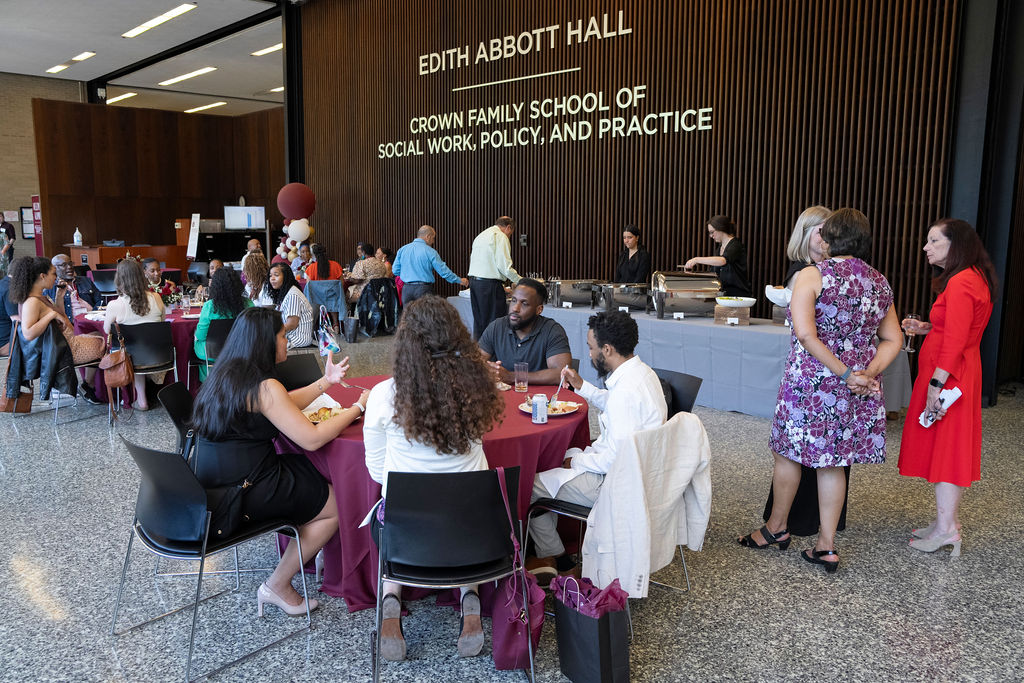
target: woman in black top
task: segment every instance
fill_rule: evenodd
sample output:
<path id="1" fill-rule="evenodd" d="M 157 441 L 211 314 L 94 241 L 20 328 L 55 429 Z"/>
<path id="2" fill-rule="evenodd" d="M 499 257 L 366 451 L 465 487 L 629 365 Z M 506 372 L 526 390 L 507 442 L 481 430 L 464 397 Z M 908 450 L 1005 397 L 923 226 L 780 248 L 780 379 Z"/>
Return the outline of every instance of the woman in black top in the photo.
<path id="1" fill-rule="evenodd" d="M 639 245 L 640 231 L 635 225 L 627 225 L 622 234 L 624 247 L 619 256 L 615 270 L 614 283 L 647 283 L 651 273 L 651 261 L 649 252 Z"/>
<path id="2" fill-rule="evenodd" d="M 298 454 L 278 454 L 273 443 L 280 433 L 306 451 L 317 450 L 335 438 L 363 413 L 369 392 L 363 392 L 357 403 L 314 426 L 300 410 L 343 379 L 348 369 L 347 358 L 336 364 L 329 353 L 324 376 L 309 386 L 288 392 L 274 376 L 275 366 L 287 358 L 287 341 L 280 313 L 259 307 L 245 309 L 237 318 L 221 354 L 198 395 L 193 412 L 192 426 L 198 437 L 193 463 L 196 475 L 206 489 L 242 484 L 246 479 L 257 479 L 243 496 L 242 513 L 250 523 L 280 518 L 296 524 L 302 544 L 302 564 L 310 561 L 338 530 L 338 510 L 332 487 L 305 456 Z M 305 613 L 303 599 L 290 583 L 298 569 L 297 546 L 290 541 L 275 570 L 257 592 L 258 610 L 262 616 L 263 603 L 275 604 L 291 616 Z M 213 536 L 222 519 L 212 518 L 210 532 Z M 316 609 L 318 602 L 309 600 L 309 610 Z"/>
<path id="3" fill-rule="evenodd" d="M 696 257 L 689 259 L 683 267 L 687 270 L 692 270 L 695 265 L 706 265 L 715 270 L 720 281 L 725 296 L 751 297 L 752 293 L 748 272 L 746 248 L 735 236 L 736 232 L 734 224 L 728 216 L 718 215 L 708 220 L 707 227 L 709 235 L 720 247 L 718 256 Z"/>

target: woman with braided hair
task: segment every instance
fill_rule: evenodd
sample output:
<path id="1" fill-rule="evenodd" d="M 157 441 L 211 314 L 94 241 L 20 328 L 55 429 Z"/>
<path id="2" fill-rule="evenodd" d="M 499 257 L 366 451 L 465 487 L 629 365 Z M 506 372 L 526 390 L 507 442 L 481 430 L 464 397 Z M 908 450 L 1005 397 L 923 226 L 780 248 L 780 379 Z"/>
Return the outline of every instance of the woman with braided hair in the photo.
<path id="1" fill-rule="evenodd" d="M 449 473 L 487 470 L 488 466 L 481 439 L 503 417 L 504 402 L 497 390 L 491 371 L 455 309 L 442 298 L 431 294 L 410 303 L 403 313 L 394 344 L 394 377 L 374 386 L 368 398 L 363 429 L 367 468 L 372 478 L 383 486 L 382 496 L 386 499 L 388 472 L 395 472 Z M 385 582 L 382 609 L 381 656 L 392 661 L 404 660 L 406 647 L 401 628 L 401 585 Z M 480 617 L 480 600 L 475 586 L 461 590 L 463 624 L 457 651 L 462 657 L 479 655 L 484 639 Z M 379 541 L 384 502 L 380 503 L 373 517 L 373 537 Z"/>

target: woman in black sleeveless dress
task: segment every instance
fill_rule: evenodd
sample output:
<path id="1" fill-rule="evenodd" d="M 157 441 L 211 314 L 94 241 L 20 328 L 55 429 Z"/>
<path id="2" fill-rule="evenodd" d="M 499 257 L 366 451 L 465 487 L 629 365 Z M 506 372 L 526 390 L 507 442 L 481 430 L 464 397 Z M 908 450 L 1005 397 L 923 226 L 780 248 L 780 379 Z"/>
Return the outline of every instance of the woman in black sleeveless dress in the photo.
<path id="1" fill-rule="evenodd" d="M 338 530 L 338 512 L 333 489 L 303 454 L 277 454 L 273 440 L 281 433 L 305 451 L 316 450 L 335 438 L 363 412 L 368 392 L 342 413 L 314 426 L 300 411 L 329 387 L 342 381 L 348 369 L 347 358 L 336 364 L 329 354 L 324 377 L 308 386 L 288 392 L 274 376 L 275 364 L 287 358 L 287 343 L 281 318 L 277 311 L 251 307 L 239 315 L 207 382 L 202 385 L 193 413 L 193 428 L 198 436 L 194 462 L 197 477 L 205 488 L 217 488 L 259 478 L 243 496 L 242 513 L 251 523 L 269 519 L 286 519 L 297 525 L 302 543 L 302 565 L 309 561 Z M 261 616 L 264 603 L 274 604 L 292 616 L 306 613 L 302 597 L 290 584 L 299 567 L 296 543 L 290 542 L 276 569 L 256 593 Z M 216 531 L 218 519 L 211 520 L 211 534 Z M 317 608 L 317 602 L 310 599 L 309 610 Z"/>

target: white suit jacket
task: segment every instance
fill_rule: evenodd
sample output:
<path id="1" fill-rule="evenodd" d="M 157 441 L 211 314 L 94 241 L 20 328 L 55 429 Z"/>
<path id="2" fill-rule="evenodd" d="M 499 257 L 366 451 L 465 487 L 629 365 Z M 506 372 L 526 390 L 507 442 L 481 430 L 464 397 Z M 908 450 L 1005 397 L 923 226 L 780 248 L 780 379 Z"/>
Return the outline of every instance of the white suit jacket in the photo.
<path id="1" fill-rule="evenodd" d="M 710 451 L 708 439 L 700 419 L 691 413 L 680 412 L 660 428 L 638 432 L 625 441 L 601 487 L 598 498 L 588 518 L 588 528 L 583 544 L 583 574 L 602 589 L 618 578 L 622 587 L 634 598 L 647 597 L 650 574 L 669 564 L 674 556 L 676 545 L 686 545 L 692 550 L 701 550 L 709 519 L 711 502 Z"/>

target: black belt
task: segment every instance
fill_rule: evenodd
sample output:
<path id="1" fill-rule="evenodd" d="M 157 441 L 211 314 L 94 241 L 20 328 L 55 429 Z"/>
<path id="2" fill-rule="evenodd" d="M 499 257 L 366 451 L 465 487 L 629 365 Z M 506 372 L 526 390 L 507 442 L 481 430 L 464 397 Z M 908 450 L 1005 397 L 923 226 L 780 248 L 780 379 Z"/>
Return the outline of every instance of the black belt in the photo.
<path id="1" fill-rule="evenodd" d="M 430 285 L 434 284 L 433 282 L 421 281 L 411 281 L 407 282 L 403 281 L 405 285 L 419 284 L 424 285 Z"/>
<path id="2" fill-rule="evenodd" d="M 501 279 L 486 278 L 482 278 L 470 275 L 468 279 L 473 280 L 498 282 L 500 283 L 505 281 Z"/>

